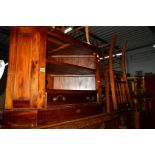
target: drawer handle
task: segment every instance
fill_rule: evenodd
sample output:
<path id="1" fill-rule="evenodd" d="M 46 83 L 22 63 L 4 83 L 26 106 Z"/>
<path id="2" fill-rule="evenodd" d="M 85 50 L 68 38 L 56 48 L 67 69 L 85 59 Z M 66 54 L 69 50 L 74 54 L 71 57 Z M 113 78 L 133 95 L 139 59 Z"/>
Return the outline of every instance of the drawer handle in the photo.
<path id="1" fill-rule="evenodd" d="M 53 102 L 62 102 L 66 101 L 66 97 L 62 95 L 57 95 L 59 96 L 53 97 Z"/>
<path id="2" fill-rule="evenodd" d="M 91 96 L 87 96 L 86 99 L 87 101 L 91 102 L 95 101 L 95 97 L 93 96 L 89 97 Z"/>

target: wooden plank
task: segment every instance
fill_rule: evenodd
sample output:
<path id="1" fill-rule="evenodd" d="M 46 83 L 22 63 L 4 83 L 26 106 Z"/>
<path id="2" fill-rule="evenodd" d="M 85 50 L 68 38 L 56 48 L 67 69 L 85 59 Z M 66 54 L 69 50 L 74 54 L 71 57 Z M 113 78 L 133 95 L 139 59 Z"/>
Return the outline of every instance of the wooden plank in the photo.
<path id="1" fill-rule="evenodd" d="M 58 39 L 48 36 L 47 39 L 48 42 L 56 44 L 60 46 L 64 45 L 64 41 L 61 41 Z"/>
<path id="2" fill-rule="evenodd" d="M 48 88 L 47 93 L 47 105 L 50 106 L 62 104 L 66 104 L 66 105 L 70 103 L 70 104 L 87 103 L 97 102 L 97 94 L 96 90 L 90 90 L 92 91 L 88 90 L 59 90 L 55 89 L 49 90 Z"/>
<path id="3" fill-rule="evenodd" d="M 138 112 L 134 112 L 134 127 L 135 129 L 139 129 L 140 127 L 139 121 L 139 117 L 140 113 Z"/>
<path id="4" fill-rule="evenodd" d="M 106 111 L 109 112 L 110 112 L 110 100 L 109 89 L 109 85 L 108 74 L 107 70 L 104 70 L 104 74 L 105 86 L 105 92 L 106 106 Z M 104 68 L 103 67 L 103 69 L 104 69 Z"/>
<path id="5" fill-rule="evenodd" d="M 102 104 L 94 103 L 91 104 L 87 103 L 81 103 L 77 104 L 69 104 L 66 106 L 67 105 L 52 106 L 51 108 L 43 110 L 43 109 L 38 111 L 38 126 L 41 126 L 48 125 L 60 122 L 71 120 L 78 118 L 80 118 L 94 115 L 103 113 L 102 112 Z"/>
<path id="6" fill-rule="evenodd" d="M 84 26 L 80 26 L 77 28 L 75 28 L 69 32 L 68 31 L 68 35 L 70 33 L 76 32 L 86 27 Z"/>
<path id="7" fill-rule="evenodd" d="M 58 46 L 56 46 L 53 44 L 47 46 L 52 46 L 46 50 L 48 50 L 47 54 L 49 55 L 47 56 L 62 55 L 88 55 L 86 56 L 93 55 L 91 56 L 95 55 L 96 51 L 91 50 L 84 47 L 78 46 L 79 45 L 70 44 L 70 46 L 65 47 L 67 48 L 60 49 L 56 52 L 54 52 L 52 51 L 60 47 L 60 45 Z M 55 47 L 52 47 L 53 46 Z"/>
<path id="8" fill-rule="evenodd" d="M 68 47 L 69 46 L 71 45 L 69 44 L 64 44 L 62 45 L 57 48 L 53 49 L 53 50 L 48 52 L 48 54 L 52 54 L 58 51 Z"/>
<path id="9" fill-rule="evenodd" d="M 96 83 L 97 97 L 97 101 L 100 102 L 101 102 L 101 93 L 102 91 L 101 86 L 101 82 L 99 69 L 99 65 L 97 55 L 96 53 Z"/>
<path id="10" fill-rule="evenodd" d="M 39 52 L 39 73 L 38 77 L 39 75 L 39 79 L 38 83 L 39 81 L 38 94 L 38 99 L 37 103 L 38 102 L 37 106 L 38 108 L 42 108 L 45 107 L 46 101 L 46 96 L 45 92 L 46 92 L 45 88 L 46 82 L 46 71 L 44 71 L 45 68 L 46 70 L 46 42 L 47 36 L 46 32 L 42 31 L 40 31 L 40 48 L 38 52 Z M 42 72 L 41 69 L 43 69 L 43 70 Z"/>
<path id="11" fill-rule="evenodd" d="M 39 46 L 40 34 L 38 33 L 39 32 L 34 30 L 34 35 L 32 39 L 33 39 L 32 41 L 33 45 L 32 45 L 33 47 L 31 51 L 28 52 L 31 52 L 30 64 L 31 66 L 30 70 L 31 72 L 31 82 L 29 83 L 31 86 L 30 90 L 31 94 L 31 107 L 36 108 L 37 108 L 38 100 L 38 89 L 39 85 L 38 87 L 39 79 L 38 73 L 39 69 L 39 53 L 40 49 Z"/>
<path id="12" fill-rule="evenodd" d="M 94 57 L 77 57 L 79 56 L 73 57 L 75 56 L 71 57 L 72 56 L 66 57 L 67 56 L 63 57 L 64 56 L 60 57 L 52 57 L 52 59 L 58 62 L 66 63 L 68 64 L 75 65 L 88 68 L 92 69 L 96 69 L 96 57 L 92 56 Z"/>
<path id="13" fill-rule="evenodd" d="M 123 75 L 123 79 L 126 83 L 125 86 L 125 90 L 127 94 L 127 98 L 129 103 L 131 103 L 131 98 L 129 89 L 127 80 L 126 71 L 125 58 L 126 44 L 127 46 L 127 39 L 126 39 L 123 44 L 122 51 L 122 55 L 121 66 L 123 74 L 122 77 Z"/>
<path id="14" fill-rule="evenodd" d="M 54 77 L 53 80 L 53 89 L 60 89 L 64 90 L 62 89 L 77 90 L 96 90 L 95 77 L 96 76 L 88 77 L 79 77 L 81 76 L 73 77 L 67 77 L 62 76 L 58 77 Z"/>
<path id="15" fill-rule="evenodd" d="M 93 74 L 95 75 L 96 70 L 94 69 L 84 67 L 70 64 L 65 63 L 61 62 L 59 62 L 55 60 L 52 58 L 48 58 L 47 61 L 46 65 L 47 69 L 47 73 L 50 74 L 61 74 L 63 75 L 68 74 L 66 75 L 72 74 L 77 75 L 81 75 L 85 74 L 86 75 Z"/>

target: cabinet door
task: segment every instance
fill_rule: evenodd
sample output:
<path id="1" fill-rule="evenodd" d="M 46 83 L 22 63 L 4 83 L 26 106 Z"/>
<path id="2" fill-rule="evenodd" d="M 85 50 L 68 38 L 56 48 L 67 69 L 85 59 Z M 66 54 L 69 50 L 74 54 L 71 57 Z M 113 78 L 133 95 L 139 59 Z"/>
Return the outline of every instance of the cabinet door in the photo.
<path id="1" fill-rule="evenodd" d="M 7 82 L 6 97 L 6 101 L 5 105 L 6 109 L 16 108 L 19 107 L 19 108 L 24 107 L 31 107 L 35 108 L 39 107 L 43 107 L 45 103 L 45 70 L 46 48 L 46 33 L 42 30 L 40 28 L 34 27 L 16 27 L 11 30 L 10 44 L 9 61 L 8 75 Z"/>

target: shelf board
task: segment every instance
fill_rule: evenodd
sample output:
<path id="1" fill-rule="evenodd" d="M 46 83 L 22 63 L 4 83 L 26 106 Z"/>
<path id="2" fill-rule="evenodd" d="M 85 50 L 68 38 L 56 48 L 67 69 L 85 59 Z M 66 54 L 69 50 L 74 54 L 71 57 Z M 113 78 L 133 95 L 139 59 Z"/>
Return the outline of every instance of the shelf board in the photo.
<path id="1" fill-rule="evenodd" d="M 75 65 L 73 65 L 61 62 L 56 61 L 51 58 L 48 58 L 47 61 L 46 66 L 47 70 L 47 74 L 60 75 L 93 75 L 93 74 L 95 75 L 96 73 L 96 71 L 97 70 L 93 69 L 88 68 Z"/>
<path id="2" fill-rule="evenodd" d="M 65 53 L 67 55 L 92 55 L 97 52 L 98 52 L 98 48 L 94 46 L 88 44 L 84 42 L 82 42 L 76 39 L 71 36 L 67 35 L 69 34 L 64 34 L 63 32 L 50 28 L 48 29 L 46 29 L 48 35 L 47 42 L 47 54 L 49 55 L 53 54 L 55 55 L 59 54 L 60 55 Z"/>
<path id="3" fill-rule="evenodd" d="M 50 50 L 48 46 L 48 48 L 47 51 L 48 49 L 47 55 L 95 55 L 95 52 L 85 48 L 74 45 L 72 45 L 64 44 L 64 45 L 56 47 L 57 48 L 51 48 L 50 46 Z"/>

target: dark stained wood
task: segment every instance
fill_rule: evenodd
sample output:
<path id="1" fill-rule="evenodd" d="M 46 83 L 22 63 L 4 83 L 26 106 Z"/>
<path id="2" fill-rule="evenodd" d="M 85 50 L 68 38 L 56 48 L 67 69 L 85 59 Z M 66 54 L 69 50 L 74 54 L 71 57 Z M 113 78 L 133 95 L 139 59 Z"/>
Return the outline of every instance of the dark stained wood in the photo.
<path id="1" fill-rule="evenodd" d="M 13 110 L 6 110 L 4 111 L 3 112 L 3 117 L 2 124 L 2 128 L 14 128 L 12 129 L 19 128 L 33 128 L 37 127 L 37 111 L 35 110 L 15 110 L 17 111 Z"/>
<path id="2" fill-rule="evenodd" d="M 54 106 L 50 108 L 47 109 L 49 110 L 39 110 L 38 113 L 38 126 L 47 125 L 59 122 L 70 120 L 78 118 L 80 118 L 97 114 L 102 113 L 102 104 L 94 103 L 84 103 L 82 104 L 71 104 L 58 106 Z"/>
<path id="3" fill-rule="evenodd" d="M 62 55 L 58 55 L 60 56 L 52 56 L 52 59 L 55 60 L 59 62 L 61 62 L 65 63 L 79 66 L 88 68 L 92 69 L 96 69 L 96 58 L 95 56 L 91 56 L 87 55 L 88 56 L 82 55 L 81 56 L 77 55 L 73 56 L 75 55 L 66 55 L 68 56 Z"/>
<path id="4" fill-rule="evenodd" d="M 150 113 L 150 117 L 148 122 L 150 122 L 150 128 L 151 128 L 155 129 L 155 120 L 154 122 L 155 114 L 155 90 L 154 92 L 155 86 L 155 74 L 146 74 L 144 78 L 145 82 L 145 89 L 148 94 L 150 94 L 152 104 L 150 106 L 151 108 Z"/>
<path id="5" fill-rule="evenodd" d="M 99 67 L 97 55 L 96 53 L 96 83 L 97 97 L 97 101 L 100 102 L 101 102 L 101 90 L 102 92 L 101 87 L 101 80 L 100 76 Z"/>
<path id="6" fill-rule="evenodd" d="M 99 129 L 110 128 L 114 128 L 118 129 L 119 125 L 118 122 L 119 124 L 119 114 L 117 113 L 102 113 L 104 114 L 99 114 L 86 117 L 75 119 L 67 121 L 64 121 L 59 123 L 55 123 L 47 125 L 43 125 L 37 127 L 39 128 L 46 129 Z M 113 121 L 110 121 L 111 120 Z"/>
<path id="7" fill-rule="evenodd" d="M 86 104 L 82 104 L 77 106 L 78 105 L 59 106 L 53 107 L 50 109 L 38 110 L 31 110 L 33 109 L 27 110 L 22 109 L 16 110 L 7 110 L 3 111 L 3 115 L 2 128 L 14 128 L 12 129 L 19 128 L 23 129 L 28 128 L 40 128 L 44 129 L 51 128 L 59 128 L 72 129 L 70 128 L 76 129 L 83 128 L 87 129 L 100 128 L 119 128 L 119 114 L 118 112 L 108 113 L 101 113 L 101 108 L 98 107 L 102 106 L 100 104 L 96 104 L 87 106 Z"/>
<path id="8" fill-rule="evenodd" d="M 30 108 L 30 100 L 14 100 L 13 103 L 13 108 Z"/>
<path id="9" fill-rule="evenodd" d="M 120 118 L 118 117 L 114 118 L 113 118 L 106 122 L 105 123 L 105 128 L 108 129 L 118 129 L 120 124 Z"/>
<path id="10" fill-rule="evenodd" d="M 139 119 L 139 115 L 140 113 L 136 111 L 136 113 L 135 111 L 133 115 L 134 119 L 134 127 L 135 129 L 139 129 L 140 128 Z"/>
<path id="11" fill-rule="evenodd" d="M 48 46 L 48 50 L 47 48 L 48 52 L 47 51 L 48 55 L 92 55 L 97 51 L 91 51 L 88 49 L 80 47 L 75 45 L 71 45 L 67 46 L 66 47 L 62 49 L 62 48 L 59 47 L 63 46 L 61 45 L 62 46 L 58 46 L 51 44 Z M 55 49 L 58 49 L 59 48 L 61 49 L 57 50 Z"/>
<path id="12" fill-rule="evenodd" d="M 71 45 L 69 44 L 65 44 L 61 45 L 61 46 L 57 48 L 52 50 L 52 54 L 54 52 L 60 51 L 59 50 L 67 48 L 67 47 Z M 50 54 L 51 54 L 51 53 L 50 52 Z"/>
<path id="13" fill-rule="evenodd" d="M 96 91 L 84 90 L 47 90 L 47 106 L 50 106 L 62 104 L 69 104 L 69 103 L 71 104 L 86 103 L 97 102 L 97 93 Z"/>
<path id="14" fill-rule="evenodd" d="M 126 71 L 125 55 L 125 54 L 127 43 L 127 39 L 126 39 L 123 44 L 122 51 L 122 57 L 121 61 L 122 75 L 123 77 L 122 78 L 125 83 L 124 85 L 125 87 L 126 96 L 125 94 L 123 95 L 124 97 L 127 96 L 127 99 L 124 99 L 130 103 L 131 103 L 131 98 L 129 89 L 127 80 Z"/>
<path id="15" fill-rule="evenodd" d="M 108 75 L 108 73 L 106 69 L 104 67 L 102 68 L 106 70 L 104 70 L 104 74 L 105 86 L 104 84 L 105 88 L 105 96 L 106 108 L 106 112 L 110 112 L 111 110 L 111 105 L 110 107 L 111 102 L 110 101 L 110 97 L 108 96 L 110 96 L 109 92 L 110 88 L 109 87 L 109 83 L 108 78 L 109 80 Z"/>

